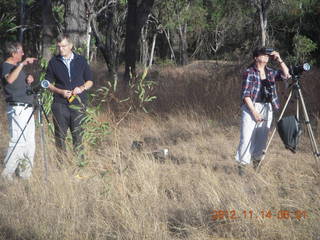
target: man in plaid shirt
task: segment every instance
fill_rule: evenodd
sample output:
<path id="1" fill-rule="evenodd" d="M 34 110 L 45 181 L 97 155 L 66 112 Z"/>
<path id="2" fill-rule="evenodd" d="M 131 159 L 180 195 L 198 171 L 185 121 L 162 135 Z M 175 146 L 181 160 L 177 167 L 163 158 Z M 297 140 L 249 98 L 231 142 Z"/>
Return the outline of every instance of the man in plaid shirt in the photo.
<path id="1" fill-rule="evenodd" d="M 242 166 L 249 164 L 253 161 L 260 161 L 263 154 L 263 150 L 265 149 L 269 130 L 271 125 L 273 112 L 272 105 L 277 111 L 279 108 L 279 101 L 276 89 L 276 81 L 289 78 L 290 76 L 288 68 L 281 58 L 278 52 L 272 50 L 270 52 L 265 48 L 255 49 L 253 53 L 254 62 L 245 72 L 243 78 L 241 97 L 242 103 L 241 108 L 242 112 L 241 117 L 240 140 L 235 159 Z M 266 66 L 270 58 L 278 62 L 280 66 L 280 70 L 275 70 Z"/>

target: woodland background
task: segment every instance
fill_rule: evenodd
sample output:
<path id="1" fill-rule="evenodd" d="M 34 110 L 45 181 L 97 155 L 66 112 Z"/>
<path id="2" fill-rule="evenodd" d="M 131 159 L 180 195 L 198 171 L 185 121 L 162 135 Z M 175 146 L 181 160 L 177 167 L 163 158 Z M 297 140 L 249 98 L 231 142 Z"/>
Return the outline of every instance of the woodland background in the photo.
<path id="1" fill-rule="evenodd" d="M 68 32 L 75 41 L 76 50 L 80 51 L 91 61 L 104 61 L 106 70 L 112 73 L 117 72 L 119 66 L 125 63 L 127 75 L 130 69 L 134 73 L 136 61 L 144 66 L 169 63 L 183 65 L 195 60 L 213 59 L 217 60 L 242 61 L 246 57 L 251 57 L 252 49 L 258 46 L 268 46 L 277 49 L 285 56 L 290 58 L 292 64 L 307 61 L 319 62 L 320 24 L 319 25 L 320 5 L 319 1 L 313 0 L 283 0 L 279 1 L 265 0 L 237 0 L 233 1 L 223 0 L 128 0 L 66 0 L 22 0 L 18 1 L 10 0 L 2 0 L 0 12 L 0 38 L 2 51 L 6 40 L 18 40 L 23 42 L 28 54 L 49 60 L 54 48 L 54 40 L 59 32 Z"/>
<path id="2" fill-rule="evenodd" d="M 164 239 L 233 240 L 237 239 L 274 240 L 320 240 L 320 181 L 319 160 L 315 161 L 304 123 L 296 155 L 285 149 L 280 138 L 276 135 L 266 156 L 266 162 L 258 173 L 249 168 L 244 176 L 239 176 L 233 156 L 239 141 L 241 76 L 243 71 L 252 61 L 252 50 L 260 45 L 276 48 L 288 65 L 294 66 L 309 62 L 313 66 L 309 72 L 302 72 L 300 82 L 317 142 L 320 142 L 319 95 L 320 2 L 316 0 L 130 0 L 38 0 L 0 0 L 0 59 L 5 60 L 3 52 L 5 43 L 10 40 L 22 41 L 27 56 L 39 57 L 39 63 L 29 69 L 42 80 L 47 61 L 55 52 L 55 38 L 59 32 L 68 32 L 75 41 L 75 51 L 86 56 L 93 70 L 95 86 L 89 91 L 91 98 L 85 122 L 85 161 L 79 161 L 70 151 L 62 166 L 57 162 L 51 124 L 44 122 L 48 167 L 44 161 L 40 138 L 40 125 L 37 124 L 37 150 L 32 179 L 25 181 L 18 179 L 10 183 L 0 181 L 0 240 L 91 240 Z M 0 111 L 0 159 L 4 158 L 8 142 L 5 101 L 1 96 Z M 45 90 L 42 95 L 49 118 L 52 96 Z M 290 91 L 281 82 L 278 86 L 282 104 Z M 292 100 L 286 114 L 295 114 L 295 100 Z M 169 156 L 160 155 L 162 149 L 168 149 Z M 226 217 L 235 213 L 236 219 Z"/>

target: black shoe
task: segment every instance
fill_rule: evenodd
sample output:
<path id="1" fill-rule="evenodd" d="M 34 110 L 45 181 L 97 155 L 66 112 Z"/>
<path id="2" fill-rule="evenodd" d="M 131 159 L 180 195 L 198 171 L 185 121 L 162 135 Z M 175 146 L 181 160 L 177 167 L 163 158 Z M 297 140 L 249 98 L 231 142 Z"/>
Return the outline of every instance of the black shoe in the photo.
<path id="1" fill-rule="evenodd" d="M 244 176 L 245 175 L 245 171 L 246 165 L 244 164 L 240 164 L 242 163 L 238 164 L 238 170 L 239 176 Z"/>
<path id="2" fill-rule="evenodd" d="M 262 160 L 254 160 L 252 161 L 253 167 L 253 168 L 255 171 L 258 167 L 261 161 Z"/>

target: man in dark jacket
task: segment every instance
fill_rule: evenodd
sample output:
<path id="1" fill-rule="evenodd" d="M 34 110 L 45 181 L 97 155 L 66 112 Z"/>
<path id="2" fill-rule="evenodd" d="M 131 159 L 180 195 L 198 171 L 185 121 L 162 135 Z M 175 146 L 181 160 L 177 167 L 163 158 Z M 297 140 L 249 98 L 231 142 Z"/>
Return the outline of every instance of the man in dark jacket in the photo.
<path id="1" fill-rule="evenodd" d="M 57 47 L 59 51 L 59 55 L 53 57 L 49 62 L 45 78 L 51 82 L 49 88 L 54 94 L 54 100 L 52 105 L 53 119 L 55 130 L 55 140 L 57 149 L 65 152 L 66 150 L 65 139 L 69 127 L 70 129 L 73 141 L 74 149 L 77 153 L 83 156 L 82 137 L 83 134 L 82 121 L 87 100 L 87 96 L 86 91 L 93 86 L 92 73 L 88 64 L 85 58 L 77 54 L 72 51 L 73 45 L 69 36 L 64 34 L 57 37 Z M 77 105 L 83 109 L 81 110 L 73 109 L 70 105 Z M 79 96 L 80 102 L 78 99 Z"/>

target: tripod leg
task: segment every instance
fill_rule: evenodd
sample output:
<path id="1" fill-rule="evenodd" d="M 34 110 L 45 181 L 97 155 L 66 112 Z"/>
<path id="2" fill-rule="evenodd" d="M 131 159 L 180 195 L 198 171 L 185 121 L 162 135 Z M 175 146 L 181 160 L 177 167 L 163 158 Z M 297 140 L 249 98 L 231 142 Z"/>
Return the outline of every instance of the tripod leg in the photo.
<path id="1" fill-rule="evenodd" d="M 269 140 L 268 141 L 266 148 L 263 152 L 263 154 L 261 160 L 258 165 L 256 170 L 258 171 L 256 172 L 259 172 L 261 167 L 261 165 L 265 158 L 266 154 L 266 153 L 268 150 L 272 140 L 275 134 L 277 128 L 276 125 Z M 291 90 L 284 106 L 284 108 L 283 108 L 278 120 L 276 121 L 279 122 L 281 120 L 288 105 L 292 96 L 293 92 L 292 88 Z"/>
<path id="2" fill-rule="evenodd" d="M 49 181 L 48 180 L 48 162 L 47 158 L 46 149 L 45 135 L 44 130 L 43 119 L 42 114 L 44 113 L 42 104 L 41 106 L 40 104 L 38 115 L 38 121 L 40 125 L 40 138 L 42 153 L 42 157 L 44 165 L 45 175 L 45 182 Z"/>
<path id="3" fill-rule="evenodd" d="M 49 125 L 50 123 L 47 113 L 46 115 L 46 113 L 42 103 L 40 103 L 40 106 L 42 114 L 44 115 L 46 120 Z"/>
<path id="4" fill-rule="evenodd" d="M 48 180 L 48 163 L 46 147 L 45 134 L 44 129 L 43 118 L 43 114 L 48 124 L 50 123 L 48 117 L 45 112 L 45 110 L 42 103 L 42 98 L 41 94 L 37 94 L 36 98 L 39 109 L 38 114 L 38 122 L 40 126 L 40 140 L 42 153 L 41 153 L 43 161 L 44 166 L 45 178 L 45 182 L 49 181 Z"/>
<path id="5" fill-rule="evenodd" d="M 298 90 L 299 96 L 301 103 L 304 115 L 310 140 L 313 149 L 313 153 L 315 157 L 316 163 L 316 167 L 317 165 L 318 170 L 320 170 L 318 161 L 316 160 L 319 160 L 319 152 L 315 138 L 313 132 L 310 122 L 310 121 L 306 108 L 304 100 L 302 94 L 300 87 Z"/>

